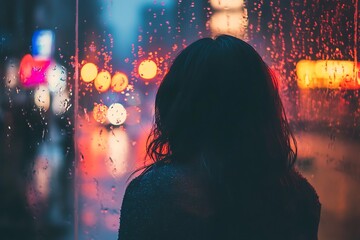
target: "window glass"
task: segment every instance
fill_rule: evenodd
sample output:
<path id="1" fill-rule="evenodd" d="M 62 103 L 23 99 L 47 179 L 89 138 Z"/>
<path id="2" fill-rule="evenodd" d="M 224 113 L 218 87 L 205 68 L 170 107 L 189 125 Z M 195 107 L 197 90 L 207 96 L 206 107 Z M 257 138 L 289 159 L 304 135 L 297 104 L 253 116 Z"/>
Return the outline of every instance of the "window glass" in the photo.
<path id="1" fill-rule="evenodd" d="M 254 46 L 278 78 L 278 85 L 290 123 L 298 141 L 298 156 L 297 167 L 316 189 L 322 203 L 322 212 L 319 233 L 319 239 L 360 239 L 360 231 L 356 224 L 360 222 L 360 135 L 359 14 L 359 0 L 328 1 L 324 0 L 291 1 L 269 0 L 220 0 L 198 1 L 183 0 L 71 1 L 16 0 L 3 2 L 0 11 L 0 135 L 2 139 L 0 149 L 0 188 L 3 196 L 0 201 L 0 227 L 8 239 L 116 239 L 123 195 L 131 172 L 152 162 L 145 158 L 146 140 L 153 122 L 155 94 L 160 83 L 177 54 L 192 42 L 203 37 L 214 37 L 220 34 L 229 34 L 245 40 Z"/>

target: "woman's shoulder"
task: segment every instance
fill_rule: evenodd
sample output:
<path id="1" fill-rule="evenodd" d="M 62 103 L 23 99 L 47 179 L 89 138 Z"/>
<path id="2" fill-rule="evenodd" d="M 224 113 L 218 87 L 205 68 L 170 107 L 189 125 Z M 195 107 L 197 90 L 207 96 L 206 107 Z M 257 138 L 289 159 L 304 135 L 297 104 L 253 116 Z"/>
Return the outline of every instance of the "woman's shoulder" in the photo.
<path id="1" fill-rule="evenodd" d="M 137 177 L 131 181 L 126 191 L 128 194 L 137 195 L 137 198 L 144 199 L 163 199 L 162 204 L 168 204 L 179 209 L 190 211 L 188 206 L 192 207 L 198 205 L 203 207 L 200 208 L 206 212 L 210 211 L 212 204 L 210 200 L 211 188 L 209 181 L 197 170 L 197 168 L 190 164 L 183 164 L 172 162 L 166 163 L 160 162 L 152 165 L 146 169 Z"/>
<path id="2" fill-rule="evenodd" d="M 315 216 L 320 214 L 321 205 L 318 194 L 315 189 L 310 183 L 300 172 L 296 170 L 292 170 L 286 177 L 282 179 L 281 184 L 283 188 L 287 194 L 289 199 L 292 199 L 292 203 L 296 204 L 300 207 L 301 205 L 304 210 L 312 212 Z"/>
<path id="3" fill-rule="evenodd" d="M 296 170 L 292 170 L 289 174 L 289 175 L 283 184 L 294 187 L 296 190 L 300 192 L 306 196 L 313 198 L 313 199 L 318 201 L 319 198 L 315 189 L 309 182 L 300 172 Z"/>
<path id="4" fill-rule="evenodd" d="M 186 186 L 187 182 L 191 181 L 191 178 L 195 178 L 190 172 L 192 171 L 185 167 L 178 164 L 170 163 L 156 162 L 145 168 L 141 174 L 133 179 L 130 183 L 127 188 L 127 192 L 137 192 L 146 190 L 147 193 L 166 194 L 170 192 L 178 191 L 184 188 L 181 186 Z M 142 193 L 145 194 L 145 192 Z"/>
<path id="5" fill-rule="evenodd" d="M 133 216 L 137 215 L 145 217 L 153 215 L 157 212 L 159 212 L 161 208 L 164 203 L 163 199 L 168 199 L 168 195 L 169 195 L 166 191 L 171 188 L 168 187 L 174 171 L 171 166 L 160 164 L 155 163 L 145 168 L 143 172 L 138 176 L 131 180 L 129 184 L 126 189 L 123 199 L 122 210 L 122 215 L 129 215 Z M 144 214 L 143 212 L 148 213 Z"/>
<path id="6" fill-rule="evenodd" d="M 158 187 L 163 184 L 168 183 L 175 180 L 181 176 L 182 174 L 181 169 L 173 164 L 168 163 L 156 162 L 144 168 L 144 170 L 136 177 L 130 182 L 129 186 L 131 185 L 135 186 L 142 185 L 153 185 Z"/>

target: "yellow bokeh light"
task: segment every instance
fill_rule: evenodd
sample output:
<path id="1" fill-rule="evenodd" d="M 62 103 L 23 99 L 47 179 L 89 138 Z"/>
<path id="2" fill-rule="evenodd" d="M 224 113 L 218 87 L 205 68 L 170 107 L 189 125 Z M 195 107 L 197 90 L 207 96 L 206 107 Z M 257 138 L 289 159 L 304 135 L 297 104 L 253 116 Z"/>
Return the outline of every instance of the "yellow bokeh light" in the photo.
<path id="1" fill-rule="evenodd" d="M 297 82 L 299 89 L 316 88 L 323 88 L 336 89 L 340 88 L 351 89 L 355 89 L 360 88 L 356 80 L 356 72 L 358 71 L 355 67 L 355 63 L 351 61 L 335 60 L 319 60 L 315 61 L 311 60 L 302 60 L 297 63 L 296 68 Z"/>
<path id="2" fill-rule="evenodd" d="M 108 90 L 111 84 L 111 76 L 109 72 L 107 71 L 101 71 L 97 76 L 94 82 L 95 88 L 100 92 L 104 92 Z"/>
<path id="3" fill-rule="evenodd" d="M 112 77 L 111 86 L 113 90 L 113 91 L 118 92 L 124 91 L 128 85 L 128 78 L 125 73 L 118 72 Z"/>
<path id="4" fill-rule="evenodd" d="M 296 72 L 298 80 L 297 83 L 299 88 L 303 89 L 308 88 L 313 88 L 316 84 L 316 80 L 314 72 L 314 61 L 308 60 L 302 60 L 298 62 L 296 66 Z"/>
<path id="5" fill-rule="evenodd" d="M 92 63 L 86 63 L 81 69 L 81 77 L 84 82 L 90 82 L 94 80 L 98 74 L 98 70 L 96 65 Z"/>
<path id="6" fill-rule="evenodd" d="M 222 34 L 226 34 L 234 36 L 245 40 L 247 39 L 248 17 L 247 12 L 243 10 L 240 10 L 236 11 L 230 11 L 232 12 L 222 11 L 216 12 L 211 16 L 209 24 L 210 24 L 210 29 L 213 37 Z"/>
<path id="7" fill-rule="evenodd" d="M 138 74 L 139 72 L 140 77 L 147 80 L 152 79 L 156 76 L 157 72 L 157 66 L 155 62 L 151 60 L 143 60 L 140 64 L 138 70 Z"/>
<path id="8" fill-rule="evenodd" d="M 102 124 L 106 122 L 107 120 L 107 115 L 108 107 L 106 105 L 102 104 L 95 104 L 94 108 L 93 109 L 93 117 L 95 120 L 96 121 Z"/>
<path id="9" fill-rule="evenodd" d="M 354 62 L 350 61 L 327 60 L 326 60 L 319 61 L 321 60 L 315 62 L 315 73 L 317 78 L 322 82 L 324 87 L 329 88 L 339 88 L 342 81 L 347 78 L 348 79 L 354 79 Z"/>
<path id="10" fill-rule="evenodd" d="M 213 8 L 217 10 L 232 10 L 236 9 L 241 8 L 244 6 L 244 0 L 211 0 L 210 3 Z"/>

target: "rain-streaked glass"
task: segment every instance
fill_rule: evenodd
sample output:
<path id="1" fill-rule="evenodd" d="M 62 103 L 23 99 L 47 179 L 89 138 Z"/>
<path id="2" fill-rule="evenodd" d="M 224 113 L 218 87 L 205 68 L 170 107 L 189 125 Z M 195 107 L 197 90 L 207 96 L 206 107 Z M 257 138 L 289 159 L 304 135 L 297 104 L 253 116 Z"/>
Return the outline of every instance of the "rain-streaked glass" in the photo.
<path id="1" fill-rule="evenodd" d="M 0 77 L 0 138 L 1 179 L 0 226 L 6 239 L 116 239 L 122 199 L 131 172 L 150 162 L 145 157 L 146 140 L 153 121 L 155 93 L 175 56 L 190 43 L 202 37 L 212 37 L 224 33 L 244 39 L 255 47 L 279 79 L 279 87 L 288 117 L 298 142 L 298 158 L 297 167 L 317 190 L 322 204 L 319 239 L 360 239 L 360 161 L 360 122 L 359 5 L 358 0 L 309 0 L 305 1 L 255 0 L 211 0 L 207 1 L 161 0 L 43 1 L 16 0 L 3 2 L 0 11 Z M 218 87 L 227 88 L 221 82 Z"/>

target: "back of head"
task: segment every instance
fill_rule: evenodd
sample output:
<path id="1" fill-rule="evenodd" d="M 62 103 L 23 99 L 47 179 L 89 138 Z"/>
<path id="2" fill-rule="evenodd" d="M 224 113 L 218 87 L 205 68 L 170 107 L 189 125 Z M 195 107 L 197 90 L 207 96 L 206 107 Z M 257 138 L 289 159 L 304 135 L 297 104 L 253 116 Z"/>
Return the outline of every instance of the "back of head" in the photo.
<path id="1" fill-rule="evenodd" d="M 255 50 L 247 43 L 237 38 L 225 35 L 221 35 L 214 39 L 210 38 L 203 38 L 191 44 L 178 55 L 159 87 L 155 104 L 155 123 L 148 141 L 148 154 L 156 162 L 166 161 L 184 162 L 199 158 L 203 160 L 205 167 L 211 178 L 221 191 L 224 218 L 228 219 L 230 224 L 240 224 L 239 212 L 245 219 L 253 213 L 246 214 L 247 204 L 253 204 L 251 198 L 244 198 L 244 193 L 249 196 L 253 193 L 264 188 L 263 183 L 272 180 L 279 180 L 291 170 L 296 159 L 296 144 L 288 124 L 278 91 L 276 79 L 269 68 Z M 292 149 L 292 142 L 295 150 Z"/>
<path id="2" fill-rule="evenodd" d="M 155 124 L 148 150 L 149 155 L 156 161 L 169 157 L 174 160 L 185 161 L 196 156 L 201 156 L 224 169 L 230 170 L 223 174 L 236 175 L 240 172 L 278 175 L 283 173 L 292 167 L 295 160 L 295 154 L 289 143 L 293 140 L 277 88 L 277 82 L 271 71 L 258 54 L 249 44 L 237 38 L 225 35 L 221 35 L 215 39 L 207 38 L 201 39 L 195 42 L 182 51 L 174 61 L 169 71 L 163 80 L 158 90 L 155 105 Z"/>

